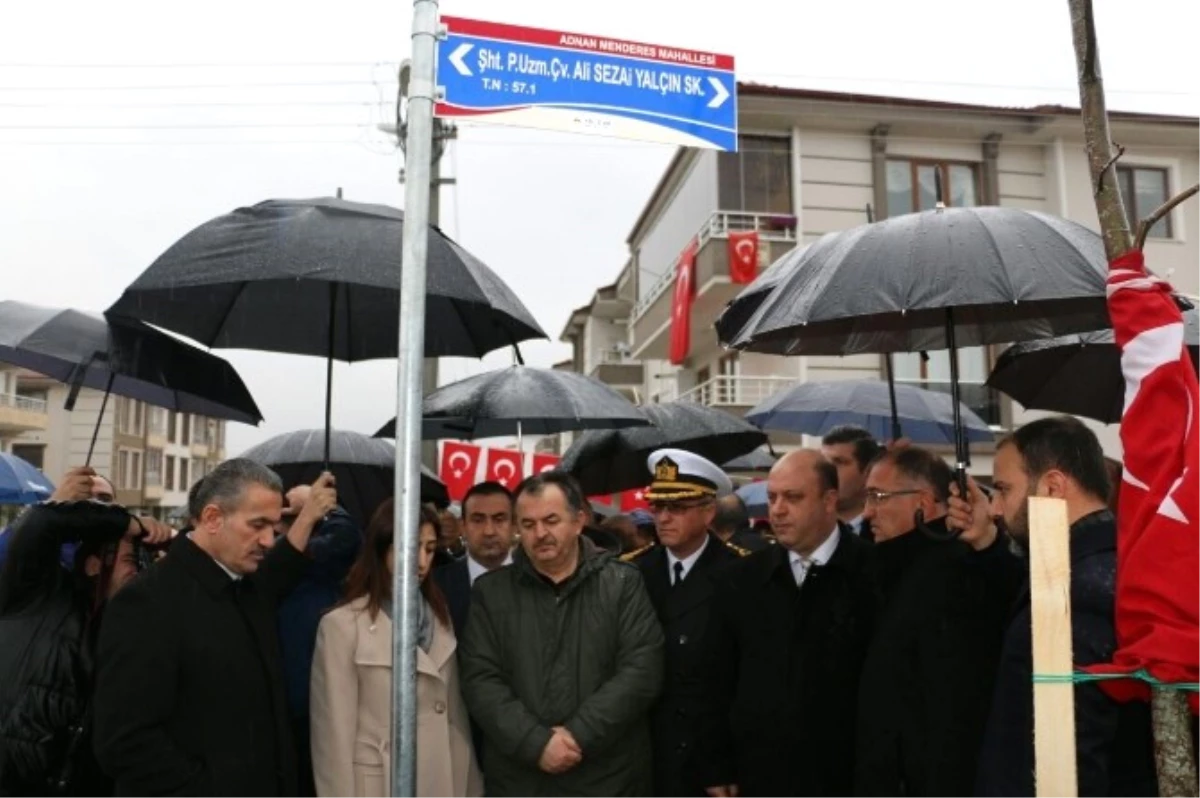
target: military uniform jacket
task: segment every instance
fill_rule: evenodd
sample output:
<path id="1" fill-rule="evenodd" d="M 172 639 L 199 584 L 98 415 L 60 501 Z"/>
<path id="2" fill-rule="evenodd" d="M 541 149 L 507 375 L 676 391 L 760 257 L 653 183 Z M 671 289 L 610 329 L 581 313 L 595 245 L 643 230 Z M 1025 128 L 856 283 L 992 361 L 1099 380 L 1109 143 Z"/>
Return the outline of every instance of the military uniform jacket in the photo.
<path id="1" fill-rule="evenodd" d="M 664 688 L 652 714 L 652 735 L 654 750 L 655 796 L 705 795 L 703 786 L 690 774 L 686 764 L 696 743 L 696 721 L 705 700 L 700 675 L 702 649 L 700 643 L 709 621 L 709 610 L 714 591 L 712 576 L 723 564 L 740 559 L 747 551 L 724 543 L 711 534 L 706 547 L 679 586 L 672 586 L 667 549 L 660 545 L 649 547 L 631 560 L 641 571 L 652 603 L 663 627 L 666 644 Z"/>

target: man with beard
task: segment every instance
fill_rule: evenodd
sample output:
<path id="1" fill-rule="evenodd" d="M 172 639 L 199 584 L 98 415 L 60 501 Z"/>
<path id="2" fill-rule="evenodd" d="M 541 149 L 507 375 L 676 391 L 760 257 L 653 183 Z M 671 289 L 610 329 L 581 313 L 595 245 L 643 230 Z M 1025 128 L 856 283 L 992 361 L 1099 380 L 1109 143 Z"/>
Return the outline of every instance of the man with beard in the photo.
<path id="1" fill-rule="evenodd" d="M 1027 565 L 1009 546 L 1009 539 L 1022 554 L 1027 550 L 1029 537 L 1028 498 L 1035 495 L 1065 500 L 1070 530 L 1070 584 L 1073 661 L 1076 668 L 1110 661 L 1116 645 L 1113 615 L 1116 572 L 1116 521 L 1106 502 L 1111 489 L 1102 450 L 1095 435 L 1078 419 L 1064 415 L 1032 422 L 999 443 L 994 462 L 994 491 L 990 502 L 972 480 L 970 504 L 955 497 L 950 500 L 949 526 L 960 529 L 993 580 L 1025 580 L 1007 628 L 975 785 L 976 795 L 1035 796 L 1033 748 L 1032 625 Z M 1074 689 L 1076 757 L 1079 795 L 1157 795 L 1149 712 L 1145 703 L 1117 704 L 1094 684 L 1077 684 Z"/>
<path id="2" fill-rule="evenodd" d="M 701 684 L 699 671 L 702 640 L 708 624 L 714 586 L 711 578 L 716 569 L 749 553 L 719 539 L 711 530 L 719 500 L 732 493 L 732 483 L 720 467 L 698 455 L 678 449 L 663 449 L 650 454 L 647 465 L 653 478 L 645 495 L 655 522 L 659 546 L 650 547 L 633 560 L 641 572 L 664 633 L 666 644 L 666 679 L 663 692 L 652 713 L 655 796 L 703 795 L 705 786 L 688 763 L 697 741 L 697 719 L 707 698 Z"/>

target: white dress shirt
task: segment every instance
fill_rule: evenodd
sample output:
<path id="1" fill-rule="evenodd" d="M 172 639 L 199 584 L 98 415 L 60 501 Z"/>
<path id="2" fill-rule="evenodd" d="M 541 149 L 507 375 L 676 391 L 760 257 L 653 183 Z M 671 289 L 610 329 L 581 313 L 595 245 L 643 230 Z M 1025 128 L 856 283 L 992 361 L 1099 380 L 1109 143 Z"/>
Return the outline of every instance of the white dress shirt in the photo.
<path id="1" fill-rule="evenodd" d="M 470 583 L 472 586 L 478 577 L 490 571 L 487 568 L 478 562 L 468 553 L 466 556 Z M 513 560 L 511 550 L 507 555 L 501 567 L 511 565 Z"/>
<path id="2" fill-rule="evenodd" d="M 801 555 L 794 551 L 789 551 L 789 559 L 797 586 L 802 586 L 810 570 L 813 565 L 826 565 L 835 551 L 839 542 L 840 534 L 839 528 L 835 525 L 833 531 L 825 541 L 807 557 Z"/>
<path id="3" fill-rule="evenodd" d="M 706 534 L 703 542 L 697 550 L 685 558 L 681 559 L 677 557 L 668 549 L 667 553 L 668 563 L 668 580 L 670 584 L 675 585 L 675 563 L 682 563 L 682 570 L 680 574 L 680 579 L 686 579 L 687 575 L 690 571 L 709 543 L 708 535 Z"/>
<path id="4" fill-rule="evenodd" d="M 846 522 L 849 525 L 856 535 L 861 535 L 865 517 L 865 513 L 860 513 L 858 516 Z"/>

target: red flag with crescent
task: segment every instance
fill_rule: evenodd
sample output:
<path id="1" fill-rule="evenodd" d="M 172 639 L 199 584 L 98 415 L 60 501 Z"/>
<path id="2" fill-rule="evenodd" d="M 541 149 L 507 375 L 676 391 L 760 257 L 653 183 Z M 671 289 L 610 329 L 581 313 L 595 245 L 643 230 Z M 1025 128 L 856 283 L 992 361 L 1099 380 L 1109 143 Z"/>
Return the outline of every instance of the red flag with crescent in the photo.
<path id="1" fill-rule="evenodd" d="M 447 487 L 450 501 L 461 501 L 469 489 L 475 484 L 477 468 L 482 450 L 479 446 L 449 441 L 443 441 L 442 446 L 442 454 L 439 475 L 441 480 Z"/>
<path id="2" fill-rule="evenodd" d="M 669 345 L 669 359 L 672 364 L 679 365 L 686 360 L 690 347 L 690 323 L 691 307 L 695 292 L 695 264 L 697 252 L 697 243 L 694 238 L 684 250 L 676 266 L 674 290 L 672 305 Z"/>
<path id="3" fill-rule="evenodd" d="M 645 497 L 645 488 L 638 488 L 628 490 L 620 494 L 620 509 L 622 513 L 630 513 L 637 509 L 648 510 L 649 505 Z"/>
<path id="4" fill-rule="evenodd" d="M 746 231 L 744 232 L 730 232 L 728 236 L 728 244 L 729 266 L 731 282 L 735 284 L 749 284 L 757 277 L 759 261 L 759 235 L 757 231 Z"/>
<path id="5" fill-rule="evenodd" d="M 487 449 L 487 462 L 486 479 L 500 483 L 510 490 L 514 490 L 522 480 L 524 476 L 523 459 L 523 453 L 517 450 L 495 449 Z"/>
<path id="6" fill-rule="evenodd" d="M 557 455 L 549 454 L 535 454 L 533 457 L 533 474 L 539 474 L 548 471 L 553 470 L 559 466 L 560 459 Z"/>
<path id="7" fill-rule="evenodd" d="M 1170 285 L 1146 271 L 1142 252 L 1132 251 L 1112 261 L 1107 281 L 1108 305 L 1125 381 L 1125 404 L 1119 432 L 1124 451 L 1123 478 L 1119 493 L 1115 622 L 1118 648 L 1110 664 L 1090 667 L 1093 672 L 1144 673 L 1162 682 L 1193 684 L 1200 680 L 1200 497 L 1197 474 L 1200 469 L 1200 387 L 1186 347 L 1184 324 Z M 1150 697 L 1145 681 L 1101 682 L 1108 693 L 1121 700 Z M 1194 713 L 1199 709 L 1196 692 L 1188 695 Z"/>

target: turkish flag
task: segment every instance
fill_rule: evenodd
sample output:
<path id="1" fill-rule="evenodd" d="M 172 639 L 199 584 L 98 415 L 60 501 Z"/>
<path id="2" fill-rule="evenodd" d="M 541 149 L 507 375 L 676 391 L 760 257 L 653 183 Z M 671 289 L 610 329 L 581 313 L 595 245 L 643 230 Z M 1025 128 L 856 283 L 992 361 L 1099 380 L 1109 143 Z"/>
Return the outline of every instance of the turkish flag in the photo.
<path id="1" fill-rule="evenodd" d="M 442 482 L 447 486 L 450 501 L 461 501 L 467 492 L 476 483 L 476 472 L 482 450 L 479 446 L 448 441 L 443 441 L 442 446 L 442 454 L 439 475 Z"/>
<path id="2" fill-rule="evenodd" d="M 511 491 L 515 489 L 524 477 L 523 458 L 523 453 L 516 450 L 494 449 L 487 449 L 487 460 L 486 479 L 499 483 Z"/>
<path id="3" fill-rule="evenodd" d="M 731 282 L 735 284 L 749 284 L 757 277 L 759 262 L 759 235 L 757 231 L 747 231 L 745 232 L 730 232 L 728 236 L 728 244 L 729 266 Z"/>
<path id="4" fill-rule="evenodd" d="M 1146 672 L 1165 683 L 1196 683 L 1200 678 L 1200 494 L 1197 483 L 1200 470 L 1200 438 L 1198 420 L 1200 389 L 1185 343 L 1183 321 L 1168 284 L 1145 271 L 1143 253 L 1134 250 L 1112 261 L 1107 281 L 1108 307 L 1126 384 L 1124 412 L 1119 430 L 1124 454 L 1122 485 L 1119 493 L 1115 622 L 1117 648 L 1112 662 L 1088 670 L 1114 673 Z M 1118 700 L 1149 699 L 1149 686 L 1143 681 L 1101 681 L 1101 686 Z M 1189 694 L 1193 713 L 1197 712 L 1197 693 Z"/>
<path id="5" fill-rule="evenodd" d="M 695 264 L 697 252 L 697 241 L 693 239 L 681 255 L 676 267 L 675 281 L 671 317 L 669 348 L 669 359 L 672 364 L 679 365 L 686 360 L 690 346 L 690 311 L 695 292 Z"/>
<path id="6" fill-rule="evenodd" d="M 593 505 L 600 504 L 607 506 L 612 506 L 612 494 L 599 494 L 601 495 L 589 496 L 587 498 L 588 502 Z"/>
<path id="7" fill-rule="evenodd" d="M 533 457 L 533 467 L 532 472 L 534 475 L 556 469 L 560 462 L 560 457 L 550 454 L 535 454 Z"/>
<path id="8" fill-rule="evenodd" d="M 645 497 L 645 488 L 629 489 L 620 495 L 620 508 L 623 513 L 630 513 L 636 509 L 649 510 L 649 505 Z"/>

